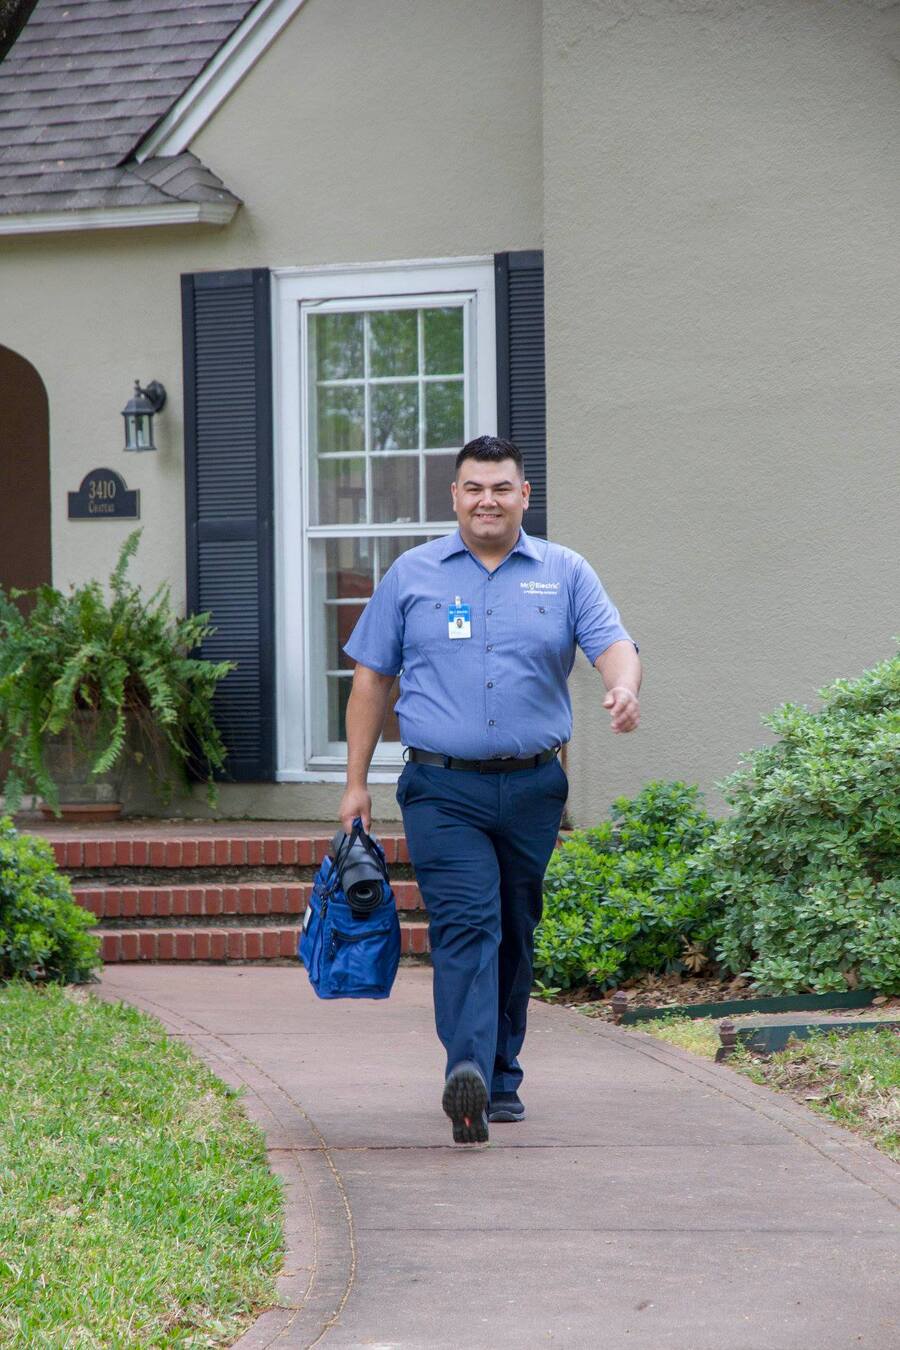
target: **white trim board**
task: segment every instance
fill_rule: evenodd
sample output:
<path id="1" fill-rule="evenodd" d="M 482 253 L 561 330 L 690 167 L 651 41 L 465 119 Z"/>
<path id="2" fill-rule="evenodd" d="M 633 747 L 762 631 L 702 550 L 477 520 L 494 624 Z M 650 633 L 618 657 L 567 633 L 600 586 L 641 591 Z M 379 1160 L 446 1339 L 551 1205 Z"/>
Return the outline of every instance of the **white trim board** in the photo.
<path id="1" fill-rule="evenodd" d="M 181 153 L 232 92 L 236 86 L 302 6 L 305 0 L 260 0 L 156 126 L 137 147 L 134 157 L 139 163 L 153 156 L 169 156 Z"/>
<path id="2" fill-rule="evenodd" d="M 346 767 L 338 769 L 299 771 L 288 770 L 276 772 L 275 781 L 279 783 L 323 783 L 346 784 Z M 396 784 L 400 775 L 401 767 L 389 771 L 371 769 L 367 776 L 367 784 Z"/>
<path id="3" fill-rule="evenodd" d="M 416 269 L 461 268 L 478 265 L 494 267 L 494 256 L 489 254 L 449 256 L 434 258 L 382 260 L 368 262 L 346 262 L 318 263 L 276 266 L 270 269 L 271 276 L 281 282 L 297 277 L 326 275 L 330 277 L 343 274 L 350 276 L 364 276 L 369 273 L 383 273 L 393 271 L 403 274 Z M 327 293 L 335 295 L 345 294 L 355 296 L 359 293 L 354 289 L 346 287 L 332 292 L 330 286 Z M 378 285 L 385 285 L 383 277 Z M 404 283 L 402 294 L 408 289 Z"/>
<path id="4" fill-rule="evenodd" d="M 237 202 L 172 203 L 127 207 L 87 208 L 54 212 L 41 212 L 0 216 L 0 235 L 20 235 L 38 233 L 178 224 L 197 224 L 224 225 L 230 222 L 237 209 Z"/>

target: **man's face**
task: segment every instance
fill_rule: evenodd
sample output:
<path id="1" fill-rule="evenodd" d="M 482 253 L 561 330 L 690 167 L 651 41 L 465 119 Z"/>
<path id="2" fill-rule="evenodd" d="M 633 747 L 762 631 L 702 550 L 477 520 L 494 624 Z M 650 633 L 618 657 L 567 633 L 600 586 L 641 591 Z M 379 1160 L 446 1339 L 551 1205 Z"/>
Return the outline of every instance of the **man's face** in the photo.
<path id="1" fill-rule="evenodd" d="M 530 484 L 520 477 L 515 461 L 511 459 L 494 462 L 465 459 L 460 466 L 456 480 L 451 486 L 453 506 L 461 527 L 479 543 L 502 542 L 517 535 L 530 494 Z"/>

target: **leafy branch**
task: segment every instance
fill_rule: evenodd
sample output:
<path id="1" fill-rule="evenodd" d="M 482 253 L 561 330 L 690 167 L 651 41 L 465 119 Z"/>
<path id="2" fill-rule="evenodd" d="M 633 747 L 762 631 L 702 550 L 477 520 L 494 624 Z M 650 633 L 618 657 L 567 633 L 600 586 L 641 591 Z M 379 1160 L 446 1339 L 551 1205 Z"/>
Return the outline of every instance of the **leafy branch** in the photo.
<path id="1" fill-rule="evenodd" d="M 211 805 L 218 799 L 214 773 L 223 768 L 227 752 L 214 720 L 213 699 L 218 684 L 236 663 L 203 661 L 191 655 L 215 631 L 208 612 L 179 619 L 172 610 L 168 583 L 161 584 L 148 600 L 127 575 L 142 532 L 136 529 L 124 542 L 109 581 L 109 599 L 98 581 L 90 581 L 64 594 L 48 584 L 29 591 L 0 589 L 0 752 L 7 753 L 9 766 L 4 787 L 7 811 L 16 811 L 26 792 L 36 792 L 58 812 L 60 795 L 44 760 L 49 740 L 70 733 L 87 752 L 82 726 L 86 720 L 93 726 L 88 772 L 97 776 L 108 771 L 128 749 L 130 727 L 136 731 L 135 761 L 144 763 L 166 801 L 174 790 L 171 762 L 185 775 L 202 764 Z"/>

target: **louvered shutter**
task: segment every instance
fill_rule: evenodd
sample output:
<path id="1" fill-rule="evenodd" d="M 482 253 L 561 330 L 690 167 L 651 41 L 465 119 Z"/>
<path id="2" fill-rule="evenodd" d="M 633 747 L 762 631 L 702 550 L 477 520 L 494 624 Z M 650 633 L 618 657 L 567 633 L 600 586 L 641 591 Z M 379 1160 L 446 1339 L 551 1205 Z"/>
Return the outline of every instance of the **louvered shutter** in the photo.
<path id="1" fill-rule="evenodd" d="M 275 767 L 273 536 L 272 386 L 269 273 L 266 268 L 219 273 L 204 273 L 182 276 L 187 538 L 187 595 L 189 612 L 210 611 L 217 630 L 203 645 L 199 655 L 214 660 L 234 660 L 238 667 L 221 682 L 216 697 L 216 720 L 228 751 L 226 778 L 241 781 L 273 780 Z"/>
<path id="2" fill-rule="evenodd" d="M 544 272 L 542 251 L 522 251 L 495 254 L 495 300 L 496 304 L 498 435 L 513 441 L 522 452 L 527 480 L 531 483 L 530 504 L 523 523 L 529 534 L 547 537 L 546 413 L 544 327 Z"/>

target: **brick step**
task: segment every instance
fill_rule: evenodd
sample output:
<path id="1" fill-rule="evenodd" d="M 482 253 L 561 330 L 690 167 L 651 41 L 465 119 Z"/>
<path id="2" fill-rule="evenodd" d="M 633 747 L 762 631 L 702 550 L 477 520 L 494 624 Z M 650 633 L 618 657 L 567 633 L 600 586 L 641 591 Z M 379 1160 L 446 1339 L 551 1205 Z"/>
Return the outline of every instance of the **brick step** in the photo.
<path id="1" fill-rule="evenodd" d="M 299 915 L 304 913 L 312 886 L 311 882 L 265 883 L 126 886 L 119 885 L 97 886 L 73 885 L 73 894 L 78 904 L 101 919 L 166 918 L 189 916 L 246 915 L 263 916 L 288 914 Z M 391 881 L 399 911 L 412 912 L 425 908 L 415 881 Z"/>
<path id="2" fill-rule="evenodd" d="M 261 886 L 311 884 L 316 874 L 317 866 L 256 866 L 246 865 L 181 868 L 162 868 L 113 866 L 106 868 L 64 869 L 72 884 L 82 889 L 117 887 L 121 888 L 223 886 Z M 394 863 L 390 868 L 391 882 L 411 880 L 415 877 L 411 865 Z"/>
<path id="3" fill-rule="evenodd" d="M 240 826 L 234 826 L 229 833 L 196 835 L 184 832 L 172 837 L 149 829 L 139 833 L 127 834 L 119 830 L 84 838 L 71 831 L 34 830 L 52 845 L 58 866 L 68 869 L 119 867 L 181 868 L 223 866 L 315 865 L 330 851 L 333 834 L 325 835 L 241 833 Z M 389 864 L 410 862 L 404 834 L 378 834 Z"/>
<path id="4" fill-rule="evenodd" d="M 240 927 L 140 928 L 114 930 L 98 928 L 92 930 L 102 941 L 101 955 L 105 964 L 136 962 L 250 962 L 296 958 L 300 927 L 294 926 L 251 928 Z M 424 956 L 428 950 L 427 923 L 406 920 L 401 923 L 401 954 L 408 956 Z"/>

